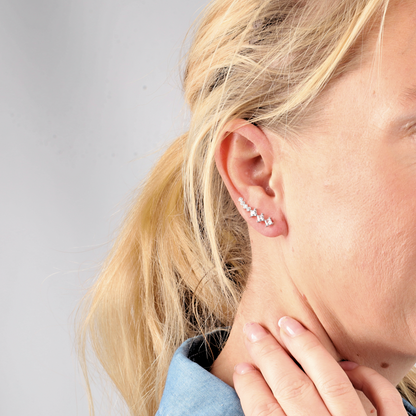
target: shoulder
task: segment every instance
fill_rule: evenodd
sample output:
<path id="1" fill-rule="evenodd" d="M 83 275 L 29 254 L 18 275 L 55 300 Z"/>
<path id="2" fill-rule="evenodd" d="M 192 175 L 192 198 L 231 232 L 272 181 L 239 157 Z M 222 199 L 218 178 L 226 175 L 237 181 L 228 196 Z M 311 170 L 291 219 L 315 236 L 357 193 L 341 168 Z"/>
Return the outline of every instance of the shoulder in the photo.
<path id="1" fill-rule="evenodd" d="M 228 335 L 228 330 L 221 329 L 208 334 L 189 339 L 182 344 L 175 353 L 171 362 L 164 391 L 157 416 L 176 416 L 189 415 L 208 416 L 212 415 L 219 416 L 244 416 L 239 399 L 234 389 L 229 386 L 209 372 L 211 366 L 219 352 L 224 341 Z"/>

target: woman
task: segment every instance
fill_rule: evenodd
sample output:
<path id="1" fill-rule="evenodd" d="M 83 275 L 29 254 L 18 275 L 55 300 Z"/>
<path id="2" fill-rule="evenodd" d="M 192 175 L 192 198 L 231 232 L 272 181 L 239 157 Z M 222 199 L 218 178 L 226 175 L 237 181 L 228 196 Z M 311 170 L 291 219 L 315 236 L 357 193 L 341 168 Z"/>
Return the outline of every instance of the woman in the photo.
<path id="1" fill-rule="evenodd" d="M 287 0 L 216 0 L 209 6 L 201 22 L 189 54 L 184 79 L 185 95 L 193 114 L 189 132 L 175 141 L 152 171 L 130 213 L 99 280 L 91 291 L 82 346 L 88 334 L 97 355 L 134 415 L 187 414 L 242 414 L 233 387 L 239 391 L 246 414 L 324 414 L 407 414 L 393 386 L 398 385 L 403 396 L 415 405 L 416 379 L 411 369 L 416 360 L 416 287 L 413 276 L 416 264 L 416 138 L 416 29 L 416 4 L 410 1 L 388 0 L 299 1 Z M 292 316 L 279 321 L 285 331 L 304 334 L 291 340 L 276 325 L 282 316 Z M 284 346 L 304 369 L 304 373 L 279 346 Z M 345 371 L 336 363 L 347 359 L 361 365 L 343 364 Z M 364 394 L 354 392 L 352 385 L 364 389 Z M 167 373 L 174 351 L 187 340 L 177 352 Z"/>

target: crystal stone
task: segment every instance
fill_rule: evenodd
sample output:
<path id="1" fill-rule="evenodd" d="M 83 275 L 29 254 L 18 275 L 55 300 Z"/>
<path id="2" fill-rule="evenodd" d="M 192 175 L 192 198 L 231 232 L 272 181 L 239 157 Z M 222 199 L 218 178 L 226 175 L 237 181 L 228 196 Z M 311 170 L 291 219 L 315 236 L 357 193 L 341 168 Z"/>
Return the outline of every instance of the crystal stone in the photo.
<path id="1" fill-rule="evenodd" d="M 265 221 L 263 212 L 262 214 L 257 216 L 257 222 L 260 222 Z"/>

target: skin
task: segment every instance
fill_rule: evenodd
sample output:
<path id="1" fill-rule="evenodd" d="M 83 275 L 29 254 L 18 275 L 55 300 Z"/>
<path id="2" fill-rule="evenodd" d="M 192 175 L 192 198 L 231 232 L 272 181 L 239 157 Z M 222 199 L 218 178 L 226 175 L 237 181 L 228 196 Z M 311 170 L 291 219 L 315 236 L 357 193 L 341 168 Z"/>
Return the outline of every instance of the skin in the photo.
<path id="1" fill-rule="evenodd" d="M 280 344 L 285 345 L 276 322 L 285 314 L 294 317 L 313 333 L 336 361 L 350 360 L 375 370 L 395 386 L 416 362 L 416 95 L 416 3 L 401 2 L 390 6 L 386 18 L 381 60 L 369 59 L 330 85 L 319 99 L 325 102 L 313 126 L 306 126 L 298 142 L 291 142 L 270 131 L 236 120 L 229 123 L 216 153 L 217 167 L 240 213 L 248 221 L 253 260 L 251 273 L 228 341 L 212 369 L 212 373 L 233 387 L 233 367 L 240 362 L 255 363 L 245 347 L 244 325 L 248 322 L 260 322 Z M 251 206 L 273 219 L 274 225 L 266 228 L 263 223 L 258 223 L 237 203 L 240 196 Z M 367 414 L 373 414 L 371 405 L 367 402 Z"/>
<path id="2" fill-rule="evenodd" d="M 390 382 L 374 370 L 346 361 L 337 363 L 316 337 L 296 321 L 289 317 L 284 317 L 279 321 L 280 333 L 285 346 L 293 356 L 299 360 L 304 372 L 294 362 L 269 332 L 256 323 L 247 324 L 244 329 L 246 336 L 246 347 L 256 366 L 245 363 L 236 366 L 233 379 L 245 416 L 308 416 L 312 414 L 322 416 L 363 416 L 367 414 L 376 414 L 375 407 L 380 416 L 407 416 L 399 393 Z M 366 409 L 353 387 L 362 391 L 364 395 L 370 399 L 375 408 Z"/>

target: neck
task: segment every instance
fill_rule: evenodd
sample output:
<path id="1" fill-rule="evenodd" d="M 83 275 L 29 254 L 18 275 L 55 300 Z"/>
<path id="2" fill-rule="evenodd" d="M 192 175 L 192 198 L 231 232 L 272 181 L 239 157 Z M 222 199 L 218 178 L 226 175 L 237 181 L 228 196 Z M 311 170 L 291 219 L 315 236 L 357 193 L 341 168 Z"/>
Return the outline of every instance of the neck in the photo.
<path id="1" fill-rule="evenodd" d="M 236 314 L 231 332 L 224 348 L 214 363 L 211 372 L 231 386 L 233 386 L 232 378 L 234 366 L 242 362 L 253 362 L 244 345 L 243 327 L 248 322 L 255 322 L 259 323 L 270 331 L 279 343 L 283 345 L 280 336 L 280 331 L 277 323 L 281 316 L 290 316 L 298 320 L 307 328 L 317 336 L 326 348 L 336 360 L 340 361 L 342 357 L 335 348 L 324 328 L 310 306 L 306 297 L 293 287 L 281 285 L 277 294 L 264 284 L 260 285 L 253 284 L 254 279 L 250 278 L 250 282 L 245 291 Z"/>
<path id="2" fill-rule="evenodd" d="M 239 363 L 243 362 L 254 363 L 245 349 L 243 327 L 247 322 L 256 322 L 266 327 L 281 345 L 280 332 L 277 323 L 281 316 L 291 316 L 299 321 L 319 338 L 321 342 L 334 358 L 338 361 L 345 359 L 373 368 L 396 386 L 414 364 L 414 357 L 407 357 L 391 351 L 381 345 L 372 345 L 370 340 L 356 339 L 334 321 L 328 310 L 321 306 L 321 302 L 313 297 L 313 292 L 306 294 L 297 287 L 283 266 L 278 270 L 253 262 L 251 273 L 236 315 L 230 335 L 224 348 L 214 363 L 211 372 L 233 388 L 233 368 Z M 369 401 L 359 392 L 360 397 L 368 413 L 374 415 L 374 409 Z M 266 256 L 262 255 L 256 257 L 253 252 L 253 258 L 274 258 Z"/>

